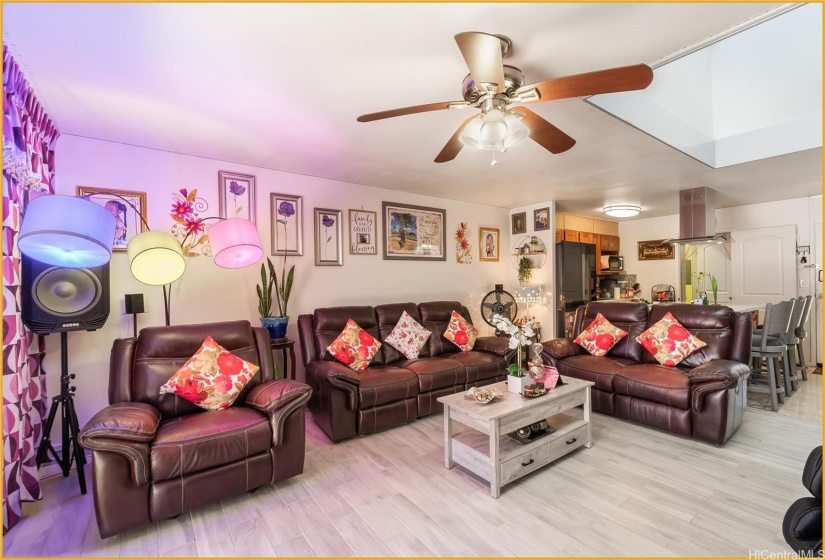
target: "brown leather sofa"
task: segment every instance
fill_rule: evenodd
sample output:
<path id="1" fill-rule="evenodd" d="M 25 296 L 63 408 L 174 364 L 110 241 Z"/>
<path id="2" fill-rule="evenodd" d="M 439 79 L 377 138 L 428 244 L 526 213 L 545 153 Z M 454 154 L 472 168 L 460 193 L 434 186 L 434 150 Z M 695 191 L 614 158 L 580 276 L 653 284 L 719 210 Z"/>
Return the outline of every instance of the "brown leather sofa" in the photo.
<path id="1" fill-rule="evenodd" d="M 592 390 L 592 407 L 594 411 L 612 415 L 706 442 L 721 445 L 731 436 L 740 424 L 747 401 L 746 381 L 748 376 L 752 329 L 751 314 L 733 312 L 730 308 L 721 305 L 661 304 L 650 307 L 640 303 L 592 302 L 577 309 L 572 339 L 557 339 L 544 342 L 544 360 L 557 367 L 560 374 L 594 382 Z M 635 340 L 641 333 L 664 317 L 668 311 L 692 334 L 708 345 L 685 358 L 676 368 L 662 366 Z M 629 333 L 603 357 L 594 357 L 572 340 L 595 319 L 599 312 L 611 322 Z"/>
<path id="2" fill-rule="evenodd" d="M 443 337 L 454 309 L 469 322 L 471 318 L 467 309 L 459 302 L 404 303 L 370 306 L 322 308 L 298 318 L 299 335 L 307 383 L 314 389 L 309 407 L 316 422 L 334 442 L 358 435 L 364 435 L 408 423 L 420 417 L 443 410 L 436 398 L 477 386 L 504 380 L 509 358 L 513 355 L 508 346 L 508 339 L 497 337 L 480 337 L 471 352 L 462 352 L 450 341 Z M 352 319 L 362 328 L 381 341 L 391 333 L 404 311 L 432 333 L 418 359 L 409 360 L 388 344 L 383 344 L 367 369 L 358 374 L 335 360 L 325 348 L 343 331 L 348 319 Z"/>
<path id="3" fill-rule="evenodd" d="M 208 324 L 150 328 L 143 329 L 136 338 L 115 340 L 111 353 L 109 391 L 109 406 L 95 415 L 80 432 L 80 444 L 93 452 L 92 474 L 95 510 L 100 535 L 104 538 L 203 506 L 303 472 L 305 441 L 305 407 L 312 390 L 301 382 L 275 379 L 269 335 L 265 329 L 252 327 L 247 320 Z M 207 411 L 175 395 L 159 393 L 160 387 L 197 351 L 207 336 L 240 358 L 260 366 L 260 370 L 246 386 L 231 407 L 220 411 Z"/>

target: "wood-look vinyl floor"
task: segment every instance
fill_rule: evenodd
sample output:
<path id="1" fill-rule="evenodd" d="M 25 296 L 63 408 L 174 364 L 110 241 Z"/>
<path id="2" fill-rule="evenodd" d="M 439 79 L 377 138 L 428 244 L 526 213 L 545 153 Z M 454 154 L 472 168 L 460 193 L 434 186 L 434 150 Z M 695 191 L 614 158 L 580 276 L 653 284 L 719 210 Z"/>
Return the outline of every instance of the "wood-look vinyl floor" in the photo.
<path id="1" fill-rule="evenodd" d="M 781 521 L 789 504 L 807 494 L 799 479 L 808 452 L 822 441 L 822 376 L 812 376 L 778 413 L 748 409 L 737 433 L 720 449 L 598 414 L 593 414 L 593 448 L 580 450 L 504 488 L 498 501 L 491 498 L 483 483 L 460 468 L 443 468 L 442 416 L 438 414 L 397 429 L 333 445 L 308 417 L 306 471 L 294 479 L 102 541 L 97 533 L 91 494 L 80 496 L 75 475 L 46 478 L 43 501 L 24 505 L 25 518 L 4 537 L 3 556 L 207 557 L 344 556 L 384 557 L 449 556 L 748 556 L 749 551 L 791 552 L 781 535 Z"/>

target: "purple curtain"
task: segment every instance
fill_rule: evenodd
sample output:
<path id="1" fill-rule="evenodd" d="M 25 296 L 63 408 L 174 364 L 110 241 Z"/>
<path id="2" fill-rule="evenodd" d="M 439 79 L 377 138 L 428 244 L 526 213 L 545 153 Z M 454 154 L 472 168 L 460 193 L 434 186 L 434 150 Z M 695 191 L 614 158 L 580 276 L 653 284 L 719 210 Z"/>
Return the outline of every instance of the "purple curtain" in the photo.
<path id="1" fill-rule="evenodd" d="M 2 260 L 3 294 L 3 533 L 7 532 L 22 516 L 22 502 L 38 500 L 42 498 L 36 461 L 36 453 L 46 415 L 45 375 L 41 367 L 44 348 L 42 339 L 23 326 L 21 311 L 21 262 L 17 239 L 24 209 L 32 193 L 54 194 L 54 146 L 59 134 L 5 46 L 3 50 L 3 252 Z"/>

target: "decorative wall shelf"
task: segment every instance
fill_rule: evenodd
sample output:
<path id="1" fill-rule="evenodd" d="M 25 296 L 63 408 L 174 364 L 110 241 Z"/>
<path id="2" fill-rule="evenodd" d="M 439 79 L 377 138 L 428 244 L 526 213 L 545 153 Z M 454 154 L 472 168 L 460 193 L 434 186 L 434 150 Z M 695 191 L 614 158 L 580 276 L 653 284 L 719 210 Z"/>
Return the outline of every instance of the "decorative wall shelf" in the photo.
<path id="1" fill-rule="evenodd" d="M 542 268 L 545 264 L 547 259 L 547 249 L 545 243 L 539 238 L 535 236 L 523 236 L 518 238 L 513 247 L 511 255 L 511 260 L 515 269 L 518 270 L 518 263 L 521 257 L 528 257 L 533 263 L 532 269 Z"/>

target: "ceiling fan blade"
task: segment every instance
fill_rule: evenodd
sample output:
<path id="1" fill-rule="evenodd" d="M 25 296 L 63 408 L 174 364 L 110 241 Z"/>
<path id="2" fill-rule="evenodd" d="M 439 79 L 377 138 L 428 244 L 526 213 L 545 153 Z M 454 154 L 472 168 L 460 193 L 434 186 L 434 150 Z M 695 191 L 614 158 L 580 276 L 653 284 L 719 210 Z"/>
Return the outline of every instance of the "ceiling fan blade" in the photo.
<path id="1" fill-rule="evenodd" d="M 557 154 L 567 151 L 575 145 L 576 141 L 565 133 L 544 119 L 525 107 L 518 107 L 512 111 L 520 114 L 524 117 L 523 122 L 529 130 L 529 137 L 537 143 L 552 153 Z"/>
<path id="2" fill-rule="evenodd" d="M 644 64 L 635 65 L 557 78 L 523 86 L 517 90 L 516 94 L 537 90 L 541 98 L 534 101 L 544 101 L 626 91 L 631 91 L 644 89 L 649 86 L 653 79 L 653 72 L 651 68 Z"/>
<path id="3" fill-rule="evenodd" d="M 362 115 L 357 118 L 357 122 L 367 122 L 400 116 L 425 112 L 449 109 L 453 107 L 457 108 L 461 107 L 470 106 L 471 104 L 465 101 L 452 101 L 450 102 L 442 102 L 401 108 L 373 113 Z"/>
<path id="4" fill-rule="evenodd" d="M 481 89 L 490 89 L 484 84 L 496 84 L 498 92 L 503 92 L 505 85 L 502 56 L 502 46 L 501 39 L 495 35 L 479 32 L 466 32 L 455 35 L 455 39 L 469 69 L 474 82 Z"/>
<path id="5" fill-rule="evenodd" d="M 464 129 L 477 115 L 474 115 L 465 121 L 455 132 L 434 160 L 437 163 L 443 163 L 453 160 L 458 154 L 463 147 L 463 143 L 460 141 L 459 137 Z"/>

